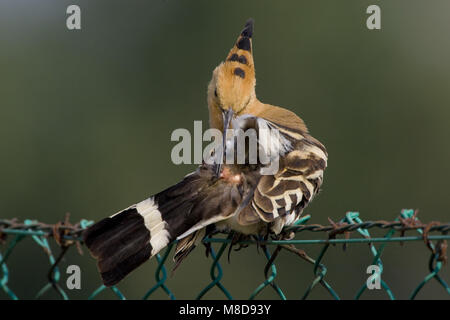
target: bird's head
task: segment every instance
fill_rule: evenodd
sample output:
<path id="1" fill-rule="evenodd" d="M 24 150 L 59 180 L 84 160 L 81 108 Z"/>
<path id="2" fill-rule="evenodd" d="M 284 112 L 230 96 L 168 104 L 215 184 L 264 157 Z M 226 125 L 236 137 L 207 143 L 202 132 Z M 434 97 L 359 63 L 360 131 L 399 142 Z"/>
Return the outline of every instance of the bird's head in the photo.
<path id="1" fill-rule="evenodd" d="M 256 97 L 255 92 L 255 73 L 252 49 L 253 19 L 249 19 L 246 23 L 235 44 L 228 54 L 225 61 L 215 68 L 213 75 L 208 87 L 208 104 L 211 111 L 218 114 L 223 114 L 223 119 L 225 120 L 244 113 L 247 106 L 251 104 Z"/>

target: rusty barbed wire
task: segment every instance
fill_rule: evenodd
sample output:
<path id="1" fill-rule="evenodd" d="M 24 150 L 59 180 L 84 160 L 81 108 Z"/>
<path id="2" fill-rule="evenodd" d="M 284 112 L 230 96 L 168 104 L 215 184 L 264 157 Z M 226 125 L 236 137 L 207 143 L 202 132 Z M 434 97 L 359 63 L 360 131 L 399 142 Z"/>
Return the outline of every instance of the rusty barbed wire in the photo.
<path id="1" fill-rule="evenodd" d="M 404 231 L 423 229 L 425 233 L 434 232 L 439 232 L 445 234 L 450 231 L 450 223 L 442 223 L 437 221 L 433 221 L 429 223 L 423 223 L 417 220 L 413 225 L 401 220 L 397 221 L 375 220 L 377 221 L 367 221 L 360 223 L 351 224 L 344 222 L 327 225 L 315 224 L 309 224 L 285 227 L 284 231 L 292 231 L 296 233 L 307 231 L 314 232 L 328 232 L 331 237 L 340 234 L 356 231 L 359 229 L 370 229 L 374 228 L 387 229 L 393 229 L 400 232 L 404 235 Z M 54 237 L 57 243 L 61 245 L 61 241 L 65 238 L 77 241 L 81 241 L 81 233 L 85 230 L 81 226 L 82 222 L 87 220 L 82 220 L 72 225 L 67 218 L 54 224 L 49 224 L 37 221 L 29 223 L 18 222 L 18 219 L 14 218 L 10 219 L 0 219 L 0 238 L 2 238 L 2 234 L 14 233 L 14 230 L 41 231 L 50 237 Z"/>

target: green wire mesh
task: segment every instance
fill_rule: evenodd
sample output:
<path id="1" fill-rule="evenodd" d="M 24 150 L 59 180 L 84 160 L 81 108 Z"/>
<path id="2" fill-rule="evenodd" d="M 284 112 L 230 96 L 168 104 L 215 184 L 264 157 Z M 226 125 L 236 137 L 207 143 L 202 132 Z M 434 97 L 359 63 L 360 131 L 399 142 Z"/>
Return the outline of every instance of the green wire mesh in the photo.
<path id="1" fill-rule="evenodd" d="M 424 224 L 417 219 L 417 211 L 404 209 L 395 221 L 362 221 L 358 212 L 348 212 L 343 219 L 336 223 L 330 220 L 330 225 L 306 224 L 310 216 L 305 216 L 294 225 L 284 229 L 283 234 L 290 240 L 270 239 L 243 240 L 236 243 L 232 232 L 226 238 L 214 237 L 207 237 L 202 240 L 206 245 L 214 243 L 221 244 L 217 252 L 210 246 L 209 256 L 212 260 L 210 271 L 211 280 L 198 294 L 196 299 L 202 299 L 212 289 L 216 287 L 221 291 L 226 299 L 233 300 L 232 295 L 221 282 L 223 275 L 223 271 L 220 260 L 227 248 L 233 245 L 255 245 L 260 246 L 267 260 L 265 267 L 265 280 L 250 294 L 249 299 L 255 299 L 264 290 L 270 287 L 283 300 L 287 299 L 281 288 L 276 284 L 277 270 L 275 263 L 278 253 L 282 250 L 289 250 L 298 254 L 312 264 L 314 277 L 311 283 L 305 290 L 302 299 L 307 299 L 312 291 L 319 285 L 325 288 L 332 299 L 339 300 L 339 296 L 325 278 L 328 270 L 322 261 L 330 245 L 340 243 L 346 245 L 352 243 L 367 243 L 373 257 L 372 264 L 378 266 L 378 270 L 371 276 L 380 279 L 381 288 L 385 291 L 389 299 L 394 300 L 395 296 L 386 282 L 381 279 L 383 271 L 382 254 L 387 244 L 393 242 L 424 241 L 431 253 L 428 265 L 429 272 L 413 291 L 409 298 L 415 299 L 424 286 L 434 279 L 450 298 L 450 287 L 439 274 L 446 261 L 446 253 L 448 234 L 450 224 L 435 222 Z M 79 247 L 83 244 L 79 236 L 83 230 L 92 225 L 92 221 L 82 220 L 73 226 L 67 216 L 65 221 L 50 225 L 28 219 L 21 223 L 16 220 L 0 220 L 0 243 L 2 243 L 0 254 L 0 287 L 11 300 L 20 299 L 9 286 L 9 278 L 8 259 L 18 244 L 26 237 L 31 237 L 36 245 L 42 248 L 48 256 L 50 267 L 48 274 L 48 283 L 36 294 L 36 298 L 40 298 L 50 290 L 54 290 L 63 300 L 68 300 L 69 296 L 59 284 L 60 272 L 58 265 L 71 246 L 75 245 Z M 175 294 L 166 286 L 167 274 L 165 263 L 175 243 L 171 243 L 163 253 L 156 256 L 157 264 L 154 284 L 141 299 L 148 299 L 158 290 L 163 290 L 169 299 L 175 299 Z M 294 246 L 304 244 L 322 245 L 322 249 L 316 259 L 312 259 L 303 251 Z M 106 290 L 111 290 L 118 299 L 126 299 L 125 295 L 115 286 L 108 288 L 102 285 L 91 293 L 88 299 L 94 299 Z M 328 235 L 325 239 L 295 239 L 295 235 L 303 231 L 324 232 Z M 372 227 L 387 230 L 385 237 L 371 237 L 369 231 Z M 51 236 L 61 248 L 60 253 L 55 257 L 49 244 Z M 368 288 L 365 282 L 353 298 L 359 299 Z M 417 236 L 406 236 L 405 232 L 410 230 L 417 232 Z M 350 238 L 351 232 L 356 232 L 362 237 Z M 430 235 L 431 232 L 440 233 L 437 235 Z M 344 234 L 344 238 L 336 237 Z M 395 237 L 396 232 L 401 234 Z"/>

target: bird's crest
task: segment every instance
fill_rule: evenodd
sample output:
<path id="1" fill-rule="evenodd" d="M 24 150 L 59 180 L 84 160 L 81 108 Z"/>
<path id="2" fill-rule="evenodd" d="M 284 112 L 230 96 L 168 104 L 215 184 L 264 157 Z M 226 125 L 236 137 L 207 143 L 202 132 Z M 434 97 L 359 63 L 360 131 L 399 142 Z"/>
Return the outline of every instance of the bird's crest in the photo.
<path id="1" fill-rule="evenodd" d="M 253 20 L 249 18 L 234 45 L 229 52 L 225 61 L 220 64 L 213 72 L 213 78 L 208 88 L 208 104 L 210 108 L 212 121 L 214 124 L 214 119 L 221 121 L 222 115 L 218 113 L 219 107 L 223 109 L 232 108 L 235 114 L 239 114 L 255 97 L 255 71 L 252 50 Z"/>
<path id="2" fill-rule="evenodd" d="M 252 50 L 252 44 L 253 26 L 254 22 L 253 19 L 249 19 L 246 23 L 244 28 L 240 34 L 235 44 L 232 48 L 227 56 L 226 61 L 229 62 L 236 62 L 243 65 L 247 68 L 254 68 Z M 236 71 L 237 75 L 241 75 L 239 71 Z M 245 78 L 245 74 L 241 77 Z"/>
<path id="3" fill-rule="evenodd" d="M 237 76 L 245 80 L 248 80 L 244 82 L 253 82 L 255 76 L 254 69 L 254 62 L 252 52 L 252 45 L 253 27 L 254 21 L 250 18 L 246 23 L 235 44 L 228 53 L 225 64 L 226 68 L 233 76 Z"/>

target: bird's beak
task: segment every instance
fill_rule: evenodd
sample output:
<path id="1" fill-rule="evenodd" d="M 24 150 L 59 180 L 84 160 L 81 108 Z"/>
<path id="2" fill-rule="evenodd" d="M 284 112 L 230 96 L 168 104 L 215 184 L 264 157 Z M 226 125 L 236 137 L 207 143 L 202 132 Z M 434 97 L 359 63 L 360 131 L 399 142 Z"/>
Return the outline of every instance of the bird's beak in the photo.
<path id="1" fill-rule="evenodd" d="M 227 110 L 222 110 L 223 122 L 223 126 L 222 139 L 223 137 L 222 144 L 222 163 L 219 162 L 216 168 L 216 177 L 220 177 L 219 176 L 221 172 L 222 166 L 226 159 L 226 151 L 227 129 L 229 128 L 233 115 L 233 110 L 234 109 L 230 108 Z"/>

